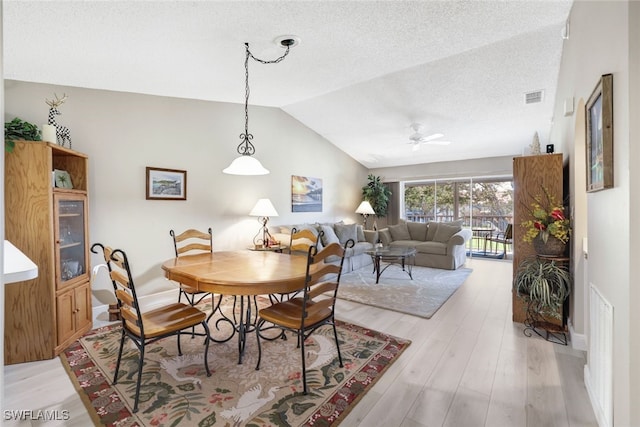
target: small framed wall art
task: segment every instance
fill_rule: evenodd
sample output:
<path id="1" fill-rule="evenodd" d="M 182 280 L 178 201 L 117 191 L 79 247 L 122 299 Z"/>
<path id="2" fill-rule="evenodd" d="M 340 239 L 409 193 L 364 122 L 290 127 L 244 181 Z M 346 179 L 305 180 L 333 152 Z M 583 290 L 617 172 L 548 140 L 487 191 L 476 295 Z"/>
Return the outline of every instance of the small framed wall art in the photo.
<path id="1" fill-rule="evenodd" d="M 186 200 L 187 192 L 187 172 L 183 170 L 179 170 L 151 167 L 146 167 L 146 200 Z"/>
<path id="2" fill-rule="evenodd" d="M 613 78 L 611 74 L 602 75 L 592 94 L 585 105 L 586 112 L 586 192 L 593 192 L 613 187 L 613 93 L 612 88 Z"/>

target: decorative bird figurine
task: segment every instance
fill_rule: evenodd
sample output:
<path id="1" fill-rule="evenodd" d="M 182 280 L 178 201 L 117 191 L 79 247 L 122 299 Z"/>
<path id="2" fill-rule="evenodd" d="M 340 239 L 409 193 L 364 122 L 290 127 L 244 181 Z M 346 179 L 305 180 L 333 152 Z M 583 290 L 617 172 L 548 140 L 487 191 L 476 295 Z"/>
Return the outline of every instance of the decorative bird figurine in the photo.
<path id="1" fill-rule="evenodd" d="M 242 395 L 238 400 L 236 406 L 221 412 L 220 415 L 225 418 L 230 419 L 234 421 L 234 426 L 239 426 L 243 424 L 257 411 L 263 406 L 275 398 L 275 393 L 280 387 L 271 387 L 268 391 L 268 395 L 265 397 L 260 397 L 262 390 L 262 384 L 257 384 Z"/>

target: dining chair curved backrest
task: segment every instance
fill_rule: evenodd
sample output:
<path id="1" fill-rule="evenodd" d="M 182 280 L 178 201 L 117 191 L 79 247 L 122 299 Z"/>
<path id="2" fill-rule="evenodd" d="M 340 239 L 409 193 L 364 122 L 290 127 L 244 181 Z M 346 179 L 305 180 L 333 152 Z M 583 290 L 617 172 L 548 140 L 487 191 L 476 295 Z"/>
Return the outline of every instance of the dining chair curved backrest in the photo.
<path id="1" fill-rule="evenodd" d="M 353 247 L 355 243 L 351 238 L 343 247 L 338 243 L 331 243 L 320 251 L 314 246 L 310 247 L 308 252 L 305 282 L 302 297 L 297 297 L 274 304 L 259 311 L 259 319 L 256 325 L 256 332 L 258 343 L 258 359 L 256 369 L 259 369 L 262 354 L 261 341 L 261 334 L 263 329 L 275 327 L 295 332 L 301 349 L 302 370 L 303 378 L 303 392 L 307 395 L 307 386 L 305 352 L 305 340 L 318 328 L 325 325 L 332 325 L 339 362 L 339 366 L 343 367 L 342 359 L 334 316 L 335 306 L 346 250 Z M 326 262 L 330 259 L 334 262 Z"/>
<path id="2" fill-rule="evenodd" d="M 323 233 L 322 231 L 315 232 L 307 228 L 300 229 L 294 228 L 291 231 L 289 247 L 288 252 L 291 254 L 300 254 L 307 255 L 311 247 L 317 248 Z"/>
<path id="3" fill-rule="evenodd" d="M 109 272 L 122 322 L 122 332 L 118 357 L 115 369 L 113 384 L 117 384 L 125 338 L 129 337 L 134 343 L 140 352 L 138 363 L 138 374 L 133 412 L 137 412 L 138 408 L 142 371 L 144 363 L 144 350 L 145 346 L 168 336 L 177 335 L 178 354 L 182 354 L 180 343 L 180 333 L 191 334 L 193 332 L 182 332 L 187 329 L 191 329 L 198 325 L 202 325 L 205 332 L 196 334 L 205 336 L 205 350 L 204 363 L 207 376 L 211 375 L 208 365 L 209 330 L 206 320 L 206 314 L 194 307 L 181 303 L 175 303 L 147 311 L 141 311 L 127 255 L 122 249 L 116 249 L 97 243 L 91 246 L 91 251 L 96 254 L 100 248 Z"/>
<path id="4" fill-rule="evenodd" d="M 208 228 L 207 232 L 203 232 L 195 229 L 189 229 L 177 235 L 173 229 L 169 232 L 173 240 L 174 250 L 176 257 L 193 254 L 211 252 L 213 251 L 212 238 L 212 229 Z M 207 292 L 203 292 L 185 284 L 179 283 L 179 294 L 178 301 L 180 302 L 183 294 L 191 306 L 196 305 L 210 294 Z"/>

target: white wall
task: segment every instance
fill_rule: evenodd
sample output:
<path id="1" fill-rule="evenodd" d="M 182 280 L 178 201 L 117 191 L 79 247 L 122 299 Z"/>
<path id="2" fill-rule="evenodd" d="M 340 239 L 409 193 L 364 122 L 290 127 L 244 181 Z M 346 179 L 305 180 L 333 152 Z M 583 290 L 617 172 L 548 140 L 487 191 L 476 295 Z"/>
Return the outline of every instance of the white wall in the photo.
<path id="1" fill-rule="evenodd" d="M 445 162 L 440 162 L 407 166 L 371 169 L 371 173 L 381 176 L 385 182 L 404 181 L 404 180 L 460 178 L 468 177 L 507 176 L 512 176 L 513 156 L 504 156 L 469 160 Z"/>
<path id="2" fill-rule="evenodd" d="M 586 228 L 576 230 L 588 237 L 589 257 L 586 277 L 581 274 L 576 276 L 572 314 L 575 327 L 588 332 L 588 314 L 583 309 L 589 283 L 595 285 L 614 308 L 614 357 L 613 378 L 614 425 L 619 426 L 640 425 L 640 392 L 639 360 L 640 328 L 637 312 L 640 302 L 637 283 L 632 283 L 632 277 L 637 278 L 640 271 L 638 241 L 640 230 L 637 219 L 639 211 L 638 204 L 640 180 L 636 165 L 639 152 L 637 145 L 638 131 L 637 117 L 639 100 L 638 87 L 640 77 L 638 70 L 639 43 L 637 26 L 640 21 L 639 4 L 632 2 L 606 2 L 576 1 L 570 16 L 570 39 L 565 41 L 559 79 L 551 143 L 567 142 L 573 144 L 581 114 L 565 117 L 563 113 L 563 101 L 568 97 L 574 97 L 578 106 L 587 101 L 602 74 L 613 73 L 614 149 L 614 188 L 586 194 L 582 179 L 580 186 L 572 185 L 571 194 L 586 197 L 586 211 L 576 209 L 574 215 Z M 574 242 L 581 242 L 582 236 L 574 236 Z M 631 120 L 631 111 L 635 111 L 635 120 Z M 632 135 L 637 139 L 632 145 Z M 577 150 L 576 155 L 585 155 Z M 630 96 L 633 88 L 635 96 Z"/>
<path id="3" fill-rule="evenodd" d="M 236 148 L 240 141 L 239 136 L 244 130 L 244 105 L 219 103 L 12 81 L 5 81 L 5 121 L 17 117 L 38 125 L 46 123 L 48 111 L 45 99 L 65 93 L 70 97 L 60 108 L 59 123 L 70 128 L 74 149 L 89 155 L 89 194 L 90 242 L 99 242 L 125 250 L 129 256 L 139 293 L 144 296 L 173 288 L 163 277 L 160 263 L 174 255 L 169 229 L 213 228 L 215 250 L 244 249 L 249 245 L 260 226 L 255 217 L 249 217 L 248 213 L 259 198 L 269 197 L 279 214 L 270 224 L 284 224 L 340 220 L 359 221 L 355 210 L 361 200 L 361 187 L 366 184 L 367 169 L 279 109 L 249 106 L 249 131 L 254 134 L 257 158 L 272 172 L 268 175 L 251 177 L 226 175 L 221 172 L 237 155 Z M 187 170 L 187 201 L 145 200 L 145 166 Z M 323 213 L 291 213 L 291 174 L 323 179 Z M 103 272 L 93 286 L 94 306 L 110 302 L 111 286 Z M 92 255 L 92 266 L 101 263 L 101 257 Z"/>

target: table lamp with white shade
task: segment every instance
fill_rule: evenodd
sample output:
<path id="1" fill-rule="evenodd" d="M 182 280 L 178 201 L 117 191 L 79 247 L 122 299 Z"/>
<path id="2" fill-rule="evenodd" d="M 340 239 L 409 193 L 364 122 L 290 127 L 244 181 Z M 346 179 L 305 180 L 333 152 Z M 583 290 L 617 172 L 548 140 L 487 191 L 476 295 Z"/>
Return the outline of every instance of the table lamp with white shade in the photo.
<path id="1" fill-rule="evenodd" d="M 255 246 L 258 247 L 261 245 L 267 248 L 272 238 L 268 230 L 267 224 L 269 220 L 269 217 L 277 217 L 278 214 L 270 200 L 266 198 L 259 199 L 251 211 L 249 215 L 258 217 L 258 221 L 262 223 L 262 227 L 256 235 L 253 240 Z"/>
<path id="2" fill-rule="evenodd" d="M 371 205 L 368 201 L 362 201 L 360 205 L 358 207 L 355 212 L 363 215 L 363 226 L 366 230 L 367 215 L 375 215 L 375 212 Z"/>

